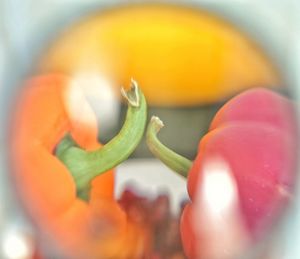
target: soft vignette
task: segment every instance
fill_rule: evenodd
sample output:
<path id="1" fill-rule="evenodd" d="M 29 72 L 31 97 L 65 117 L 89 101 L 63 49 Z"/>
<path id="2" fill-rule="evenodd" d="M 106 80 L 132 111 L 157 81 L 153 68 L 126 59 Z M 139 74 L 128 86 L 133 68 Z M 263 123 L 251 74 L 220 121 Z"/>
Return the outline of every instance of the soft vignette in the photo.
<path id="1" fill-rule="evenodd" d="M 18 207 L 7 178 L 8 171 L 5 136 L 7 129 L 3 126 L 7 122 L 10 100 L 17 88 L 17 83 L 30 69 L 30 65 L 35 55 L 41 50 L 40 46 L 47 38 L 53 28 L 48 27 L 54 17 L 64 16 L 64 10 L 68 10 L 72 4 L 72 12 L 68 12 L 68 18 L 77 17 L 81 12 L 91 10 L 96 6 L 105 5 L 107 1 L 87 0 L 0 0 L 0 106 L 0 185 L 0 244 L 5 238 L 6 233 L 11 229 L 16 229 L 21 233 L 30 231 Z M 263 46 L 267 48 L 270 55 L 278 62 L 288 78 L 290 83 L 294 86 L 295 95 L 300 96 L 300 77 L 297 73 L 300 67 L 300 18 L 296 14 L 300 12 L 300 3 L 296 0 L 203 0 L 194 0 L 189 2 L 195 5 L 200 4 L 206 8 L 228 17 L 234 22 L 236 22 L 254 37 L 260 39 Z M 296 245 L 300 243 L 300 196 L 299 194 L 282 234 L 283 239 L 279 242 L 284 245 L 283 259 L 291 259 L 300 258 L 300 248 Z M 119 171 L 130 171 L 130 164 L 125 164 Z M 131 2 L 141 2 L 139 1 L 111 1 L 110 4 Z M 169 182 L 168 172 L 162 182 Z M 183 183 L 177 182 L 173 185 L 183 187 Z M 44 34 L 39 32 L 41 27 L 46 28 Z M 189 1 L 175 1 L 183 4 Z M 3 258 L 2 250 L 0 248 L 0 257 Z M 61 19 L 62 24 L 67 19 Z M 129 179 L 123 176 L 124 180 Z M 172 184 L 167 185 L 171 188 Z M 142 182 L 143 178 L 138 180 Z"/>

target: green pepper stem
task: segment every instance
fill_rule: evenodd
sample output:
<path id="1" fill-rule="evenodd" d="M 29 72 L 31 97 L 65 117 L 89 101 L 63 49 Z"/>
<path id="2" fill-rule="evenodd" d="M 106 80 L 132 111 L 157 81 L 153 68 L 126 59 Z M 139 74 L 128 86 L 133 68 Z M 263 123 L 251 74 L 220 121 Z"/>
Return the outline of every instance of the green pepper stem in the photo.
<path id="1" fill-rule="evenodd" d="M 136 82 L 132 79 L 131 84 L 131 89 L 127 91 L 122 88 L 121 92 L 128 104 L 128 108 L 125 121 L 123 126 L 119 133 L 110 141 L 105 145 L 94 151 L 87 151 L 80 148 L 74 141 L 69 134 L 58 144 L 56 151 L 56 156 L 61 160 L 71 173 L 75 182 L 77 190 L 77 196 L 84 200 L 88 200 L 88 191 L 92 180 L 97 176 L 102 174 L 118 165 L 128 158 L 136 148 L 143 136 L 145 128 L 147 116 L 147 106 L 145 98 L 142 92 L 139 88 Z"/>
<path id="2" fill-rule="evenodd" d="M 176 153 L 161 143 L 157 137 L 157 135 L 160 130 L 164 125 L 162 121 L 157 117 L 153 116 L 148 126 L 146 136 L 147 144 L 151 152 L 169 168 L 177 173 L 182 176 L 187 177 L 189 171 L 192 165 L 192 161 Z"/>

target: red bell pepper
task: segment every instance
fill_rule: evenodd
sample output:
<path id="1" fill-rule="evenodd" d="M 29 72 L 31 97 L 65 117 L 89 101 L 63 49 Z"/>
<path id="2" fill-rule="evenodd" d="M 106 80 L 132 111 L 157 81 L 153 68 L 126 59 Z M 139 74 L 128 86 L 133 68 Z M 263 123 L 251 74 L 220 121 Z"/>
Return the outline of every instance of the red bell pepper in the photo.
<path id="1" fill-rule="evenodd" d="M 148 127 L 147 136 L 148 146 L 155 156 L 176 172 L 188 177 L 188 191 L 191 201 L 185 208 L 181 220 L 181 235 L 186 254 L 190 258 L 231 258 L 239 252 L 239 246 L 248 247 L 247 245 L 255 243 L 265 237 L 283 214 L 285 208 L 293 194 L 295 178 L 295 170 L 297 147 L 297 139 L 295 119 L 295 114 L 292 103 L 286 98 L 270 90 L 260 88 L 256 88 L 241 93 L 226 103 L 218 112 L 211 123 L 210 130 L 200 141 L 197 156 L 193 162 L 175 153 L 159 142 L 156 136 L 163 124 L 157 117 L 153 117 Z M 222 226 L 217 224 L 223 221 Z"/>

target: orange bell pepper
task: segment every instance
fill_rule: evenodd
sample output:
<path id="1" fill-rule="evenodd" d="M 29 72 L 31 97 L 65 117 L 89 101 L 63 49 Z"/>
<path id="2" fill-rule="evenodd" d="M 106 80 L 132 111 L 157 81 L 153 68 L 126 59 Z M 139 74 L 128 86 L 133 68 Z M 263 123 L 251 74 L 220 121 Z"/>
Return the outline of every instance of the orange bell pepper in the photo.
<path id="1" fill-rule="evenodd" d="M 136 86 L 124 93 L 129 105 L 126 121 L 119 135 L 102 148 L 97 139 L 97 125 L 95 117 L 92 111 L 83 107 L 88 107 L 87 102 L 77 103 L 86 112 L 81 115 L 89 119 L 82 122 L 72 114 L 68 105 L 70 94 L 73 89 L 72 80 L 61 75 L 47 75 L 37 77 L 27 82 L 18 102 L 13 122 L 12 139 L 12 153 L 15 181 L 19 195 L 29 214 L 42 234 L 48 233 L 51 239 L 61 248 L 63 254 L 72 258 L 140 258 L 147 249 L 147 228 L 129 220 L 114 198 L 114 173 L 112 168 L 127 158 L 139 142 L 142 137 L 146 121 L 146 104 L 142 93 Z M 86 158 L 93 154 L 94 158 L 89 163 L 96 170 L 88 180 L 88 195 L 81 199 L 77 184 L 78 180 L 70 169 L 70 158 L 75 150 L 84 153 Z M 55 155 L 58 143 L 66 142 L 66 138 L 62 140 L 66 133 L 70 134 L 77 146 L 67 147 L 59 145 L 61 156 Z M 96 154 L 101 153 L 105 159 L 109 158 L 108 166 L 102 162 L 95 166 L 95 162 L 98 158 Z M 73 165 L 77 168 L 81 165 L 81 161 L 73 161 Z M 131 126 L 129 135 L 125 129 Z M 98 171 L 102 175 L 96 176 Z M 114 151 L 120 151 L 115 155 Z M 117 161 L 110 161 L 117 158 Z"/>

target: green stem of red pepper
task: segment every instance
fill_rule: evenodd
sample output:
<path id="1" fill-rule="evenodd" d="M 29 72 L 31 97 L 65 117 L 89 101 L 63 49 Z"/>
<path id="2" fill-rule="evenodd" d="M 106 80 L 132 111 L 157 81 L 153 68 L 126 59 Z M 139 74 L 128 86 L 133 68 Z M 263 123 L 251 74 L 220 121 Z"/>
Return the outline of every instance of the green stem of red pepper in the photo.
<path id="1" fill-rule="evenodd" d="M 193 162 L 186 158 L 176 153 L 161 143 L 157 137 L 157 135 L 160 130 L 164 125 L 162 121 L 157 117 L 153 116 L 148 126 L 146 136 L 147 140 L 147 144 L 149 148 L 153 155 L 160 159 L 164 164 L 172 170 L 184 177 L 187 177 L 188 173 L 189 172 Z"/>
<path id="2" fill-rule="evenodd" d="M 121 92 L 127 101 L 128 105 L 128 108 L 124 125 L 118 134 L 108 143 L 95 151 L 87 151 L 80 148 L 74 141 L 69 134 L 58 144 L 56 151 L 56 155 L 65 165 L 69 170 L 73 177 L 77 188 L 77 196 L 84 200 L 88 200 L 90 184 L 94 178 L 117 166 L 129 157 L 142 139 L 145 128 L 147 115 L 147 106 L 145 98 L 142 92 L 138 87 L 136 82 L 132 80 L 132 85 L 130 90 L 126 91 L 122 88 Z"/>

